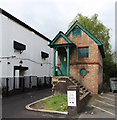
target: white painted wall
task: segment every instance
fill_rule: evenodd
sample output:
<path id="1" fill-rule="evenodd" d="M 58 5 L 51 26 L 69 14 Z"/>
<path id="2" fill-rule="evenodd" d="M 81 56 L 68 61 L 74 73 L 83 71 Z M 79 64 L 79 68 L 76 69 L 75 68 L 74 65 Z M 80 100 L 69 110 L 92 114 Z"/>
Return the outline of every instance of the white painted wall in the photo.
<path id="1" fill-rule="evenodd" d="M 29 68 L 29 70 L 25 71 L 25 76 L 36 76 L 41 77 L 48 76 L 46 77 L 52 76 L 52 58 L 53 54 L 52 49 L 47 45 L 50 43 L 34 33 L 30 31 L 24 27 L 13 21 L 5 16 L 1 14 L 0 15 L 0 27 L 2 31 L 1 33 L 0 31 L 0 57 L 16 56 L 16 58 L 2 59 L 0 59 L 0 68 L 1 74 L 0 72 L 0 77 L 13 77 L 14 67 L 14 66 L 18 66 L 20 65 L 25 66 Z M 18 42 L 22 43 L 26 45 L 26 50 L 22 51 L 24 52 L 20 54 L 18 51 L 14 50 L 13 46 L 13 42 L 14 40 Z M 49 53 L 49 58 L 48 58 L 44 60 L 41 57 L 41 51 L 43 51 Z M 18 63 L 21 59 L 23 62 L 23 64 Z M 43 65 L 42 67 L 40 63 L 44 64 Z M 10 62 L 10 64 L 7 64 L 7 62 Z M 1 69 L 1 65 L 3 66 Z M 2 25 L 1 23 L 2 21 Z"/>
<path id="2" fill-rule="evenodd" d="M 0 56 L 2 56 L 2 17 L 0 13 L 0 26 L 1 30 L 0 35 Z M 2 76 L 2 64 L 0 59 L 0 76 Z M 2 85 L 2 79 L 0 77 L 0 89 Z"/>

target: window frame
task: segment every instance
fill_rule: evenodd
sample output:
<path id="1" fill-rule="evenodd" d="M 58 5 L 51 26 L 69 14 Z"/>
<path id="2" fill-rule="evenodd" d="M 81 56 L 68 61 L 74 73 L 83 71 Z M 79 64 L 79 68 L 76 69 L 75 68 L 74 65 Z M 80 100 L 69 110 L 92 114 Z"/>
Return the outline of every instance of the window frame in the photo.
<path id="1" fill-rule="evenodd" d="M 72 31 L 72 36 L 79 35 L 81 35 L 81 29 L 79 27 L 75 27 Z M 77 30 L 78 30 L 78 31 L 77 32 Z"/>
<path id="2" fill-rule="evenodd" d="M 89 46 L 85 46 L 83 47 L 78 47 L 78 58 L 82 59 L 83 58 L 89 58 Z M 86 49 L 87 47 L 87 50 L 85 50 Z M 85 55 L 80 55 L 83 54 Z M 86 55 L 87 53 L 87 57 Z M 83 49 L 84 47 L 84 50 Z"/>

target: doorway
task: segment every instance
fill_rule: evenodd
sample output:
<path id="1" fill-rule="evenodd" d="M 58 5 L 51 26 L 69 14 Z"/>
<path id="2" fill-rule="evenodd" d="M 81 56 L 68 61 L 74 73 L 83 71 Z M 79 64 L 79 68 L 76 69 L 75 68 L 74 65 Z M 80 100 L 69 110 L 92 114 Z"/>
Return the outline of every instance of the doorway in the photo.
<path id="1" fill-rule="evenodd" d="M 15 88 L 22 88 L 23 86 L 23 84 L 24 80 L 23 82 L 24 78 L 23 80 L 24 74 L 24 70 L 15 70 L 15 77 L 14 75 L 15 79 Z"/>
<path id="2" fill-rule="evenodd" d="M 68 53 L 64 52 L 60 54 L 60 61 L 61 65 L 60 68 L 61 66 L 61 71 L 62 75 L 67 75 L 67 54 Z"/>

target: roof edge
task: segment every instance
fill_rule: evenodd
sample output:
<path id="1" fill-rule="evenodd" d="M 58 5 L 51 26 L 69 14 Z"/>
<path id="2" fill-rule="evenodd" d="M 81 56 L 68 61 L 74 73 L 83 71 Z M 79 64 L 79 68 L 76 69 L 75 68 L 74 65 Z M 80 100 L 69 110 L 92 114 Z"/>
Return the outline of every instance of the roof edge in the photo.
<path id="1" fill-rule="evenodd" d="M 66 35 L 68 35 L 77 24 L 88 36 L 89 34 L 89 38 L 90 36 L 98 45 L 99 46 L 103 44 L 98 40 L 86 29 L 79 23 L 76 21 L 75 21 L 73 25 L 69 28 L 65 34 Z"/>
<path id="2" fill-rule="evenodd" d="M 49 46 L 53 45 L 56 40 L 61 36 L 69 43 L 72 43 L 62 31 L 59 31 L 59 32 L 52 41 L 49 45 L 51 45 Z"/>
<path id="3" fill-rule="evenodd" d="M 28 25 L 17 18 L 7 12 L 1 8 L 0 9 L 0 13 L 14 21 L 20 25 L 33 32 L 37 35 L 43 38 L 47 41 L 51 42 L 51 40 L 45 36 L 34 29 Z"/>

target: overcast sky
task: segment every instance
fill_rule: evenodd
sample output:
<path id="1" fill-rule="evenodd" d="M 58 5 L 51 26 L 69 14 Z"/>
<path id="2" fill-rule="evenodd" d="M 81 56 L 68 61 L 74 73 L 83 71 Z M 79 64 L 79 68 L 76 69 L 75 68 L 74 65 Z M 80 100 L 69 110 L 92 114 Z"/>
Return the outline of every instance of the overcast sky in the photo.
<path id="1" fill-rule="evenodd" d="M 59 31 L 61 31 L 66 32 L 68 28 L 69 23 L 71 22 L 78 13 L 82 13 L 81 14 L 89 17 L 95 14 L 96 12 L 99 16 L 98 18 L 106 27 L 111 28 L 111 37 L 110 42 L 112 46 L 112 50 L 116 49 L 115 48 L 115 1 L 117 0 L 0 0 L 0 8 L 1 8 L 5 10 L 9 13 L 16 17 L 27 24 L 47 37 L 52 40 L 56 35 Z"/>

